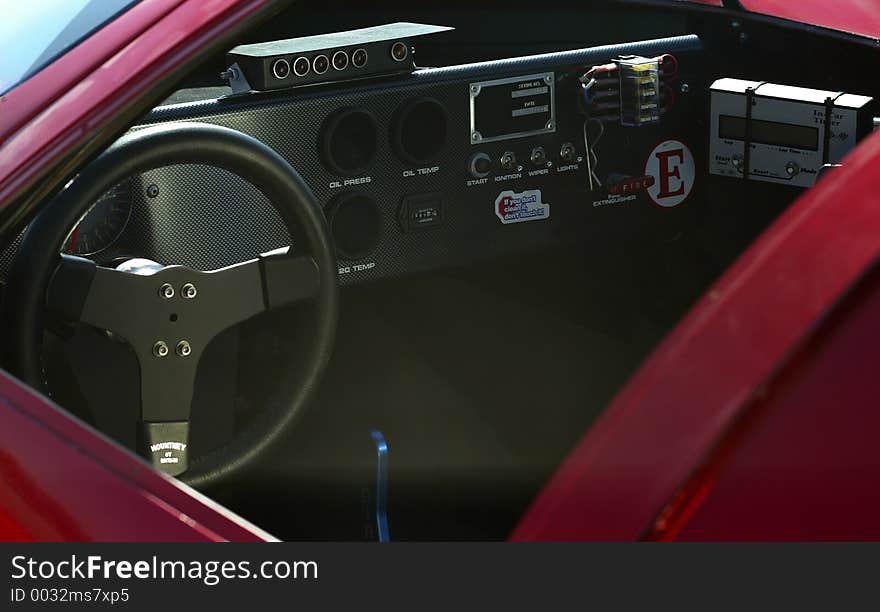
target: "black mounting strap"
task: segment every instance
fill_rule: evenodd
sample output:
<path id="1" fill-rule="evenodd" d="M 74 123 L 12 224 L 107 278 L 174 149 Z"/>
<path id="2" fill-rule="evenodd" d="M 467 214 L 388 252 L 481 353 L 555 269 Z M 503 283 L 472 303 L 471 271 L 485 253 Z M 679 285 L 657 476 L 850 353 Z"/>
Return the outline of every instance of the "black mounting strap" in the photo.
<path id="1" fill-rule="evenodd" d="M 746 88 L 745 93 L 746 108 L 745 111 L 745 130 L 743 142 L 744 149 L 743 152 L 743 166 L 742 170 L 743 180 L 748 180 L 750 172 L 750 167 L 752 132 L 752 112 L 756 90 L 767 82 L 760 82 L 757 86 Z"/>
<path id="2" fill-rule="evenodd" d="M 835 103 L 839 97 L 846 92 L 838 92 L 835 96 L 826 98 L 825 103 L 824 133 L 823 150 L 823 166 L 830 163 L 830 145 L 832 133 L 832 128 L 833 114 Z"/>

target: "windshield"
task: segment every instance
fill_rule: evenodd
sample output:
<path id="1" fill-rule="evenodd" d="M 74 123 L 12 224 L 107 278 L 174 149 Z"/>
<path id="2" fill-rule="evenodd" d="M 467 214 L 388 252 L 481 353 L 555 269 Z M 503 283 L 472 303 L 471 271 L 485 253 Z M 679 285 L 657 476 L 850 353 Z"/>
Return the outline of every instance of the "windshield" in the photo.
<path id="1" fill-rule="evenodd" d="M 4 17 L 0 22 L 0 93 L 5 93 L 40 70 L 64 52 L 138 0 L 24 0 L 11 2 L 4 7 Z"/>

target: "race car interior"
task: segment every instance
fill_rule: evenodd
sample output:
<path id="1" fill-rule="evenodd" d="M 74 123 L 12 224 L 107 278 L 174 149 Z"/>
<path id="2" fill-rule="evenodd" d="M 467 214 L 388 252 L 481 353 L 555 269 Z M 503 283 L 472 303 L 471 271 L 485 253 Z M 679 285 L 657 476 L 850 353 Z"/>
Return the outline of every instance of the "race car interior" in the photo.
<path id="1" fill-rule="evenodd" d="M 207 456 L 212 468 L 188 481 L 276 536 L 291 540 L 429 540 L 504 539 L 560 462 L 644 359 L 701 294 L 780 212 L 837 166 L 874 126 L 878 49 L 870 40 L 695 4 L 646 2 L 506 3 L 504 9 L 449 2 L 330 2 L 292 4 L 194 71 L 28 223 L 5 238 L 0 261 L 5 367 L 69 411 L 168 473 L 183 478 Z"/>

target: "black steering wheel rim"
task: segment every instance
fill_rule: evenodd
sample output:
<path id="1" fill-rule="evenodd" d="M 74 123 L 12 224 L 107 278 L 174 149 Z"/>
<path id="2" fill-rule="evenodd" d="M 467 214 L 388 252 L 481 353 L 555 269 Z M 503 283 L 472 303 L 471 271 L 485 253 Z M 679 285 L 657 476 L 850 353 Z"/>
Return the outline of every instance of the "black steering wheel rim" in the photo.
<path id="1" fill-rule="evenodd" d="M 34 388 L 45 389 L 42 350 L 48 289 L 69 232 L 94 202 L 116 185 L 129 177 L 160 167 L 178 164 L 201 164 L 225 169 L 252 183 L 271 201 L 290 232 L 304 237 L 317 268 L 317 286 L 314 297 L 315 322 L 301 351 L 308 357 L 298 377 L 284 377 L 260 414 L 228 443 L 195 460 L 180 479 L 196 488 L 208 488 L 243 471 L 264 455 L 292 429 L 317 388 L 332 351 L 338 315 L 337 263 L 325 217 L 311 190 L 283 157 L 261 141 L 230 128 L 200 123 L 176 123 L 145 128 L 125 135 L 85 168 L 79 176 L 39 213 L 27 230 L 9 278 L 6 305 L 6 359 L 9 370 Z"/>

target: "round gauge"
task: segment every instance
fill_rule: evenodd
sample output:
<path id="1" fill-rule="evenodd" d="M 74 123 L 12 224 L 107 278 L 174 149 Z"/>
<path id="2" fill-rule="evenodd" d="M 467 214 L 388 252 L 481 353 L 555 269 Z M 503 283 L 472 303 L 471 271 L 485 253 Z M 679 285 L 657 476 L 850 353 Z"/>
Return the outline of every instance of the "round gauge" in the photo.
<path id="1" fill-rule="evenodd" d="M 70 254 L 83 256 L 95 254 L 108 248 L 118 239 L 127 225 L 131 216 L 132 206 L 128 185 L 119 185 L 100 198 L 80 220 L 71 232 L 64 250 Z"/>

